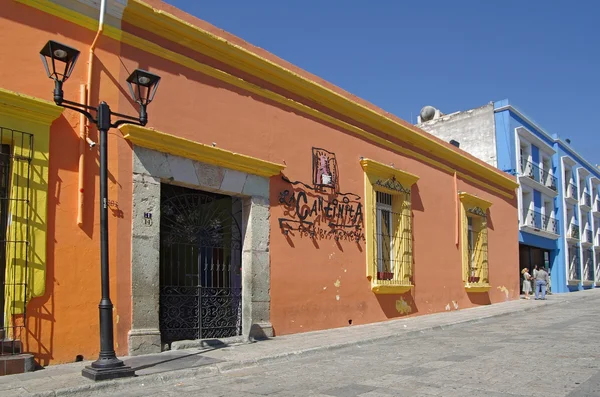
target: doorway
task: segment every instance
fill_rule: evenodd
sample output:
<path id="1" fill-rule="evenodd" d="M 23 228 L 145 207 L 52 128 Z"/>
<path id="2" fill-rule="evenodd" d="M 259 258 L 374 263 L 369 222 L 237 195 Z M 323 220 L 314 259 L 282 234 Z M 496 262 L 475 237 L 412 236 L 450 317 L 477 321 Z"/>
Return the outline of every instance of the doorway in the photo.
<path id="1" fill-rule="evenodd" d="M 536 264 L 542 269 L 543 266 L 550 275 L 551 263 L 550 250 L 545 249 L 521 244 L 519 247 L 519 278 L 522 287 L 523 278 L 521 272 L 524 268 L 528 268 L 530 274 L 533 275 L 533 270 Z"/>
<path id="2" fill-rule="evenodd" d="M 212 338 L 223 338 L 241 335 L 242 327 L 242 282 L 241 278 L 242 246 L 241 220 L 242 204 L 239 198 L 168 184 L 161 184 L 160 247 L 159 271 L 160 275 L 159 320 L 162 343 L 169 343 L 181 340 L 192 340 Z"/>
<path id="3" fill-rule="evenodd" d="M 546 268 L 548 272 L 550 269 L 550 250 L 545 249 L 521 244 L 519 247 L 520 255 L 520 266 L 519 271 L 521 271 L 527 267 L 531 272 L 535 265 Z"/>

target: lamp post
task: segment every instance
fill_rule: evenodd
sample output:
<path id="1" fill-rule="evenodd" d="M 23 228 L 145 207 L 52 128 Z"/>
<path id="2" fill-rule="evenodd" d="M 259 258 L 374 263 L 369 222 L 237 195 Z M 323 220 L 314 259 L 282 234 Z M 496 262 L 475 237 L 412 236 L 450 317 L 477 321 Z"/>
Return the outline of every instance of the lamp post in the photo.
<path id="1" fill-rule="evenodd" d="M 99 306 L 100 328 L 100 351 L 98 359 L 82 370 L 82 375 L 93 380 L 100 380 L 133 376 L 135 371 L 117 358 L 114 349 L 113 318 L 113 305 L 110 299 L 108 251 L 108 222 L 107 137 L 109 129 L 125 124 L 134 124 L 144 126 L 147 122 L 147 105 L 153 100 L 161 77 L 137 68 L 127 79 L 130 92 L 134 101 L 140 105 L 139 118 L 112 112 L 108 104 L 102 101 L 96 108 L 64 99 L 62 86 L 73 70 L 79 54 L 78 50 L 54 41 L 49 41 L 40 52 L 43 63 L 49 78 L 53 79 L 55 83 L 54 94 L 54 101 L 57 105 L 80 112 L 92 123 L 96 125 L 99 133 L 100 161 L 100 234 L 101 268 L 101 286 L 102 294 Z M 111 117 L 116 116 L 121 118 L 113 122 Z M 96 112 L 95 118 L 90 112 Z"/>

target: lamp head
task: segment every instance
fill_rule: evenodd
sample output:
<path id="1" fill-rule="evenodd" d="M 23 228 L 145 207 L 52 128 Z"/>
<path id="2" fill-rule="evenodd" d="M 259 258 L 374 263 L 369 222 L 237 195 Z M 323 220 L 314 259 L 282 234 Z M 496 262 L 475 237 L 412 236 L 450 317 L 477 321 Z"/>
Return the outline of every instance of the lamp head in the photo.
<path id="1" fill-rule="evenodd" d="M 159 76 L 144 70 L 135 69 L 128 78 L 127 81 L 133 100 L 143 106 L 148 105 L 153 100 L 161 78 Z"/>
<path id="2" fill-rule="evenodd" d="M 51 40 L 49 40 L 39 53 L 48 76 L 50 78 L 60 83 L 64 82 L 70 77 L 80 53 L 77 49 L 73 48 L 61 43 Z"/>

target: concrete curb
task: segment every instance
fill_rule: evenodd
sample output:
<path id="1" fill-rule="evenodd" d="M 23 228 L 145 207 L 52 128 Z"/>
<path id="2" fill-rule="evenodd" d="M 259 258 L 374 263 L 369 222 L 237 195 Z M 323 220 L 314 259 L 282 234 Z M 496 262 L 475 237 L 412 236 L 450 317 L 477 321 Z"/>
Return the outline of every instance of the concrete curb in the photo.
<path id="1" fill-rule="evenodd" d="M 76 396 L 81 397 L 92 396 L 99 392 L 113 392 L 117 393 L 125 387 L 129 389 L 161 385 L 183 379 L 193 378 L 199 379 L 233 371 L 256 367 L 262 365 L 280 362 L 302 357 L 308 357 L 326 351 L 334 351 L 355 346 L 364 346 L 393 338 L 403 338 L 420 335 L 425 333 L 434 332 L 472 323 L 482 322 L 489 319 L 515 315 L 525 312 L 543 309 L 555 305 L 569 303 L 575 300 L 584 299 L 600 299 L 600 297 L 580 297 L 556 301 L 550 300 L 538 305 L 519 308 L 514 310 L 493 314 L 483 315 L 473 318 L 461 319 L 441 325 L 427 326 L 412 330 L 405 330 L 401 328 L 388 333 L 359 341 L 352 341 L 342 342 L 265 356 L 256 359 L 235 361 L 227 361 L 194 368 L 176 370 L 162 373 L 95 383 L 43 392 L 27 394 L 34 397 L 65 397 Z"/>

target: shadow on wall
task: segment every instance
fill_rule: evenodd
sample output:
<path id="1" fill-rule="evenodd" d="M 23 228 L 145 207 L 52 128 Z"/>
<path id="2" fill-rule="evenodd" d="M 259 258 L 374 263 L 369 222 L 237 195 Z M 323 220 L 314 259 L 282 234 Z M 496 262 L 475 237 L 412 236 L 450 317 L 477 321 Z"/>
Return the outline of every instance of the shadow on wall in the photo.
<path id="1" fill-rule="evenodd" d="M 271 199 L 271 206 L 282 208 L 282 215 L 278 220 L 278 226 L 291 248 L 295 248 L 294 239 L 310 239 L 316 249 L 320 249 L 319 240 L 330 240 L 335 242 L 339 250 L 343 252 L 345 247 L 354 245 L 359 252 L 363 252 L 364 234 L 364 212 L 360 196 L 353 193 L 343 193 L 328 191 L 320 191 L 302 182 L 292 182 L 284 176 L 280 178 L 275 177 L 272 186 L 274 187 Z"/>
<path id="2" fill-rule="evenodd" d="M 486 213 L 486 222 L 488 229 L 493 230 L 494 230 L 493 216 L 492 215 L 493 211 L 491 211 L 488 209 Z"/>
<path id="3" fill-rule="evenodd" d="M 481 292 L 470 292 L 472 293 L 467 292 L 467 295 L 471 303 L 475 304 L 476 305 L 491 305 L 491 302 L 490 297 L 488 292 L 483 293 Z"/>
<path id="4" fill-rule="evenodd" d="M 409 291 L 403 294 L 394 294 L 376 295 L 379 304 L 384 314 L 388 319 L 402 317 L 418 313 L 418 309 L 411 291 Z"/>
<path id="5" fill-rule="evenodd" d="M 50 153 L 59 155 L 51 155 L 49 164 L 48 177 L 47 235 L 46 246 L 46 282 L 44 295 L 32 299 L 27 306 L 27 315 L 26 334 L 24 345 L 26 351 L 33 354 L 39 365 L 47 366 L 54 357 L 55 302 L 54 289 L 56 283 L 55 272 L 56 217 L 58 208 L 61 204 L 62 187 L 62 180 L 58 174 L 58 170 L 68 170 L 73 171 L 73 167 L 77 165 L 77 157 L 79 145 L 79 138 L 64 115 L 53 123 L 51 128 Z"/>
<path id="6" fill-rule="evenodd" d="M 420 196 L 420 192 L 418 184 L 414 184 L 412 188 L 411 193 L 411 208 L 413 211 L 417 211 L 424 212 L 424 206 L 422 200 Z"/>

